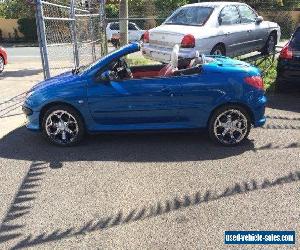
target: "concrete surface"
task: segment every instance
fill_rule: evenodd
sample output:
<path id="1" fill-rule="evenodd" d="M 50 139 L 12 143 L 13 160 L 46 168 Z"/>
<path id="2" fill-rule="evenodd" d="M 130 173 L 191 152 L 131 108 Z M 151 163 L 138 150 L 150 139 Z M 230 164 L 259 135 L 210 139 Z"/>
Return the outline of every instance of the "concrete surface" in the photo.
<path id="1" fill-rule="evenodd" d="M 43 249 L 219 249 L 299 249 L 300 215 L 300 94 L 294 93 L 270 96 L 267 111 L 268 120 L 265 128 L 253 129 L 245 145 L 233 148 L 226 148 L 212 144 L 205 133 L 100 135 L 87 138 L 81 145 L 71 148 L 61 148 L 50 145 L 39 134 L 27 131 L 24 127 L 25 118 L 20 114 L 20 108 L 13 108 L 22 98 L 14 97 L 26 90 L 42 77 L 39 64 L 10 64 L 0 79 L 0 174 L 0 249 L 16 249 L 20 248 Z M 224 230 L 295 230 L 297 237 L 295 246 L 244 246 L 224 245 Z M 7 113 L 4 109 L 11 106 L 11 111 Z"/>

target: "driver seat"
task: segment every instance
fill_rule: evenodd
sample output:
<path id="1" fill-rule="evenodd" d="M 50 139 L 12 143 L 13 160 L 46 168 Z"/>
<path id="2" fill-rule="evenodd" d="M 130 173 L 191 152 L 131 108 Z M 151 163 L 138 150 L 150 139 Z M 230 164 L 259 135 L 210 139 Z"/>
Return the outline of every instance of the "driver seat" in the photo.
<path id="1" fill-rule="evenodd" d="M 178 70 L 178 60 L 179 50 L 179 46 L 177 43 L 173 48 L 171 55 L 171 59 L 170 63 L 165 66 L 159 71 L 158 76 L 171 76 L 175 73 L 174 72 Z"/>

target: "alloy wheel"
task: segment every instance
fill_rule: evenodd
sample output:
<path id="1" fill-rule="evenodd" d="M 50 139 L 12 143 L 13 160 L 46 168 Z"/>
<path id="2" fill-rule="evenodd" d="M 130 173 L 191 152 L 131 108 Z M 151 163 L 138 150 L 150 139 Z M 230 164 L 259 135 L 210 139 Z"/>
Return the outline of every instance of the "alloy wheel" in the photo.
<path id="1" fill-rule="evenodd" d="M 222 144 L 231 145 L 237 144 L 243 140 L 247 134 L 248 128 L 248 122 L 246 117 L 241 111 L 233 109 L 231 109 L 223 112 L 217 116 L 214 122 L 213 127 L 213 131 L 215 136 Z"/>
<path id="2" fill-rule="evenodd" d="M 68 112 L 64 110 L 56 110 L 49 115 L 46 120 L 45 127 L 47 135 L 55 142 L 58 144 L 65 145 L 69 144 L 76 140 L 77 137 L 79 132 L 79 128 L 78 123 L 73 115 Z"/>

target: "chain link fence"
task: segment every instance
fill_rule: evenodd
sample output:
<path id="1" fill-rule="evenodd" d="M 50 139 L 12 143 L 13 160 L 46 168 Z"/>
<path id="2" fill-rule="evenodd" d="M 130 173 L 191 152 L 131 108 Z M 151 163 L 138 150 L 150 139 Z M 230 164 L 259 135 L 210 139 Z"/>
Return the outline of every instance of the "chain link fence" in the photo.
<path id="1" fill-rule="evenodd" d="M 86 1 L 76 0 L 50 0 L 46 1 L 38 0 L 36 2 L 38 35 L 40 46 L 45 79 L 54 76 L 80 66 L 90 64 L 106 53 L 106 42 L 104 24 L 104 3 L 101 7 L 101 1 L 93 2 L 90 0 Z"/>
<path id="2" fill-rule="evenodd" d="M 128 0 L 128 23 L 129 21 L 128 33 L 129 41 L 133 41 L 136 37 L 133 35 L 134 31 L 134 27 L 129 23 L 134 23 L 140 30 L 147 30 L 158 26 L 179 7 L 185 4 L 200 2 L 206 2 L 209 0 L 175 0 L 168 0 L 164 1 L 156 0 Z M 245 1 L 240 1 L 248 4 L 267 20 L 276 22 L 281 26 L 282 38 L 284 40 L 288 39 L 291 35 L 300 21 L 300 0 L 263 0 L 265 1 L 257 0 L 247 0 Z M 119 5 L 118 1 L 110 1 L 110 3 L 106 5 L 106 22 L 108 23 L 119 22 Z M 115 30 L 111 30 L 113 32 L 118 29 L 118 26 L 112 26 Z M 111 36 L 107 35 L 109 39 Z"/>

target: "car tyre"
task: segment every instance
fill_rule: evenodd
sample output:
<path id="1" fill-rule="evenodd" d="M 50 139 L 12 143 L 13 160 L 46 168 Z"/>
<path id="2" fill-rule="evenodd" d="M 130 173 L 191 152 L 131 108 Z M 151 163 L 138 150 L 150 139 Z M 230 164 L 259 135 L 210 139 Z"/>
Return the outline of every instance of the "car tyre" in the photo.
<path id="1" fill-rule="evenodd" d="M 42 132 L 44 137 L 51 143 L 60 146 L 65 146 L 63 147 L 72 146 L 77 144 L 83 139 L 85 132 L 85 128 L 84 123 L 81 116 L 74 108 L 64 105 L 57 105 L 48 109 L 43 117 L 42 122 Z"/>
<path id="2" fill-rule="evenodd" d="M 0 72 L 1 74 L 4 70 L 4 66 L 5 68 L 4 64 L 5 66 L 4 59 L 1 55 L 0 57 Z"/>
<path id="3" fill-rule="evenodd" d="M 220 55 L 224 56 L 226 55 L 226 51 L 224 46 L 220 44 L 216 45 L 211 51 L 210 54 L 213 55 Z"/>
<path id="4" fill-rule="evenodd" d="M 251 120 L 248 112 L 244 108 L 237 105 L 227 105 L 221 107 L 214 111 L 210 119 L 208 128 L 210 137 L 215 143 L 220 144 L 226 146 L 236 146 L 240 144 L 246 140 L 250 132 L 251 126 Z"/>
<path id="5" fill-rule="evenodd" d="M 261 51 L 262 54 L 265 55 L 269 55 L 275 52 L 276 44 L 276 35 L 273 33 L 271 33 L 268 38 L 265 45 Z"/>

